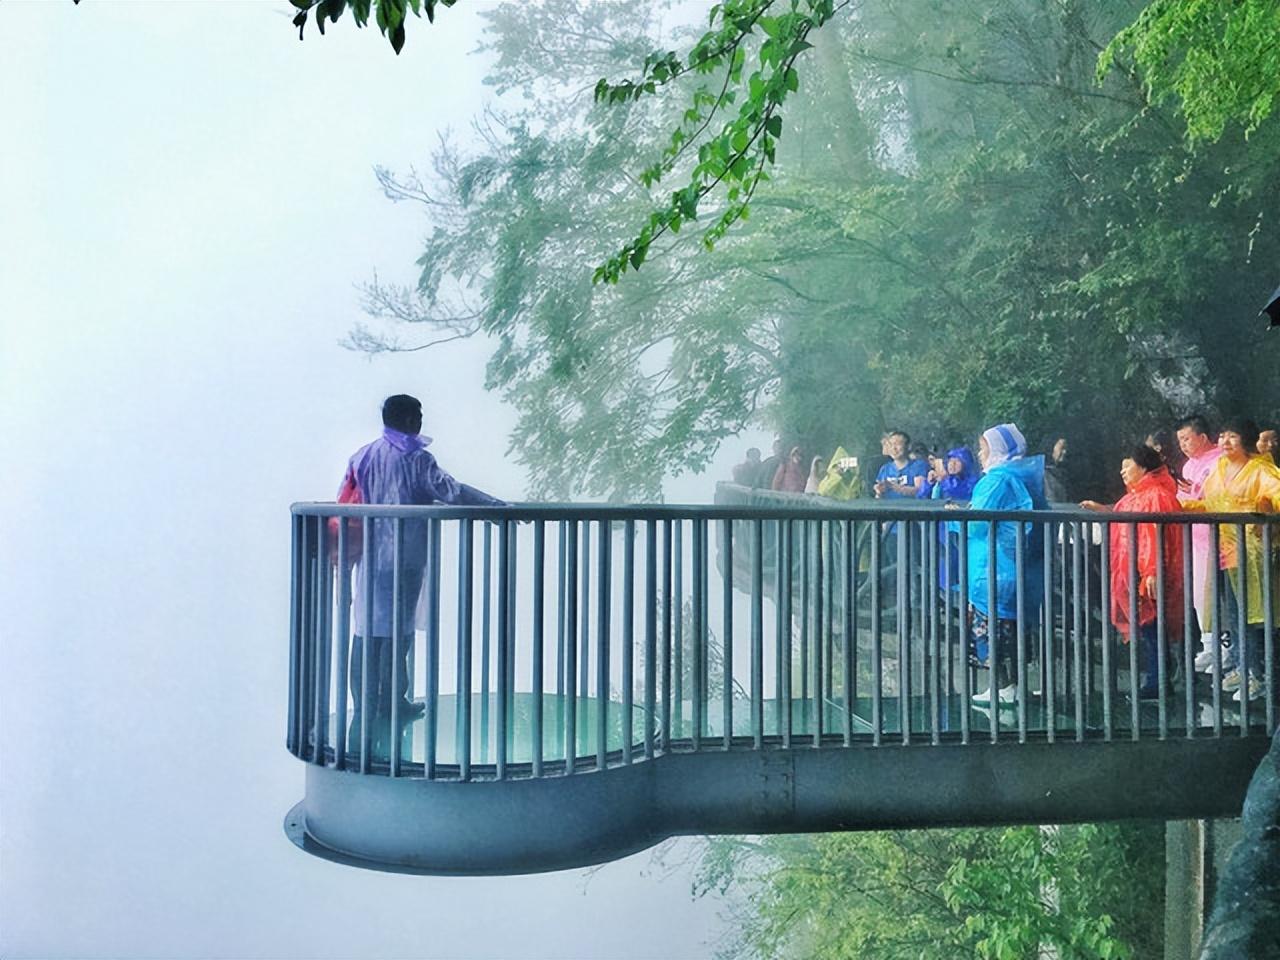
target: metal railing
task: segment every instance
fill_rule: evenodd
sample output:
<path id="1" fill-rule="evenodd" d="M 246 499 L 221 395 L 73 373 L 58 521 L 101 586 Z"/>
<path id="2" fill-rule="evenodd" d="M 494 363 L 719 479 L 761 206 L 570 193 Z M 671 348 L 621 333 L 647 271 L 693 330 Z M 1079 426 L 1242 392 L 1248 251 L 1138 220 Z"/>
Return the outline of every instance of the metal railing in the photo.
<path id="1" fill-rule="evenodd" d="M 372 774 L 439 780 L 537 778 L 628 765 L 671 752 L 1204 737 L 1269 735 L 1275 728 L 1273 543 L 1272 518 L 1245 514 L 1084 514 L 1078 511 L 978 512 L 879 503 L 822 504 L 797 496 L 794 505 L 730 506 L 515 505 L 505 508 L 299 504 L 293 507 L 288 748 L 305 761 Z M 1170 572 L 1163 553 L 1171 526 L 1189 559 L 1195 526 L 1207 528 L 1215 557 L 1220 534 L 1261 548 L 1239 551 L 1240 565 L 1208 576 L 1207 610 L 1226 610 L 1229 577 L 1238 596 L 1249 595 L 1247 562 L 1261 562 L 1262 621 L 1250 624 L 1247 602 L 1221 623 L 1240 647 L 1263 644 L 1262 696 L 1236 704 L 1221 687 L 1224 650 L 1215 644 L 1211 676 L 1196 675 L 1192 563 Z M 1132 542 L 1143 524 L 1156 524 L 1156 695 L 1142 699 L 1138 639 L 1112 625 L 1110 542 L 1114 527 Z M 976 664 L 968 630 L 971 533 L 1012 540 L 1013 578 L 987 553 L 985 609 L 999 609 L 997 593 L 1012 589 L 1017 611 L 1006 626 L 1013 699 L 974 702 L 1006 648 L 992 642 Z M 1139 620 L 1138 552 L 1128 550 L 1128 624 Z M 1183 628 L 1171 633 L 1168 576 L 1181 577 Z"/>

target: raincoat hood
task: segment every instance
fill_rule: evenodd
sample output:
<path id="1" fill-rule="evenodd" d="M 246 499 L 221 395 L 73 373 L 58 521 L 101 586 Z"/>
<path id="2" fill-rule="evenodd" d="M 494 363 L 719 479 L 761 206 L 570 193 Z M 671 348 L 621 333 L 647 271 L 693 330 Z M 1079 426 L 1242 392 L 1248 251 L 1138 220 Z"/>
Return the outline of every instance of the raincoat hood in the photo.
<path id="1" fill-rule="evenodd" d="M 965 467 L 959 475 L 946 474 L 936 485 L 934 497 L 944 499 L 967 500 L 971 495 L 979 473 L 972 453 L 968 448 L 963 446 L 946 451 L 945 460 L 956 459 L 961 461 Z"/>
<path id="2" fill-rule="evenodd" d="M 989 470 L 1007 462 L 1025 456 L 1027 447 L 1025 438 L 1014 423 L 1004 423 L 992 427 L 985 431 L 982 436 L 987 442 L 989 451 L 985 469 Z"/>
<path id="3" fill-rule="evenodd" d="M 820 495 L 839 500 L 849 500 L 862 496 L 862 486 L 859 466 L 841 466 L 842 462 L 850 459 L 844 447 L 840 446 L 833 453 L 825 474 L 818 486 L 817 491 Z"/>

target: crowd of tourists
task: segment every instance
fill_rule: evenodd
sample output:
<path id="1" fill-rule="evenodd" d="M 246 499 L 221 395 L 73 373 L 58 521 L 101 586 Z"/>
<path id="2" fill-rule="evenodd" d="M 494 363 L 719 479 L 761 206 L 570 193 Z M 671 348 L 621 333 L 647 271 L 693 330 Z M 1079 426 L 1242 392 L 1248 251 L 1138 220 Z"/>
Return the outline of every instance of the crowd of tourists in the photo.
<path id="1" fill-rule="evenodd" d="M 1174 664 L 1182 662 L 1177 649 L 1184 635 L 1185 581 L 1191 583 L 1192 636 L 1199 636 L 1194 671 L 1213 674 L 1238 702 L 1264 693 L 1265 624 L 1280 626 L 1280 556 L 1280 529 L 1267 531 L 1257 522 L 1191 524 L 1190 556 L 1184 555 L 1184 523 L 1110 523 L 1108 544 L 1110 607 L 1107 613 L 1123 643 L 1138 638 L 1139 698 L 1158 697 L 1160 623 Z M 1084 499 L 1077 506 L 1096 513 L 1280 513 L 1280 471 L 1273 459 L 1277 435 L 1246 418 L 1227 419 L 1215 433 L 1203 415 L 1191 415 L 1135 444 L 1118 466 L 1125 493 L 1114 504 Z M 976 457 L 964 444 L 933 451 L 896 429 L 882 437 L 883 462 L 869 490 L 878 499 L 931 498 L 974 510 L 1031 511 L 1072 506 L 1081 480 L 1070 475 L 1066 439 L 1056 439 L 1048 457 L 1029 454 L 1024 436 L 1014 423 L 994 425 L 980 436 Z M 950 571 L 958 571 L 960 548 L 967 554 L 968 596 L 960 599 L 958 572 L 940 576 L 940 588 L 965 608 L 971 661 L 992 670 L 990 686 L 973 698 L 981 705 L 1016 699 L 1014 670 L 1019 594 L 1025 618 L 1037 619 L 1043 603 L 1043 523 L 1024 522 L 1021 565 L 1017 559 L 1018 522 L 996 523 L 994 546 L 989 543 L 990 524 L 956 522 L 940 525 Z M 793 446 L 784 458 L 780 442 L 769 460 L 750 457 L 734 471 L 735 482 L 753 487 L 847 499 L 866 496 L 856 459 L 839 448 L 828 461 L 814 456 L 806 472 L 801 448 Z M 993 549 L 996 582 L 993 590 L 987 577 Z"/>

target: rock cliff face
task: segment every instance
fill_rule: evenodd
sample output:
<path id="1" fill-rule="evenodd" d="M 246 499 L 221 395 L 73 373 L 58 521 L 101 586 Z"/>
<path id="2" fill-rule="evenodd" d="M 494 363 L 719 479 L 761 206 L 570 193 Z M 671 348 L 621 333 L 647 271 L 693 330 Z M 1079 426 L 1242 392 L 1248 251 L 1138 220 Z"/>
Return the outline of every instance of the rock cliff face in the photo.
<path id="1" fill-rule="evenodd" d="M 1280 732 L 1278 730 L 1270 750 L 1260 763 L 1250 783 L 1242 814 L 1243 835 L 1231 856 L 1218 887 L 1202 947 L 1201 960 L 1267 960 L 1280 957 Z"/>

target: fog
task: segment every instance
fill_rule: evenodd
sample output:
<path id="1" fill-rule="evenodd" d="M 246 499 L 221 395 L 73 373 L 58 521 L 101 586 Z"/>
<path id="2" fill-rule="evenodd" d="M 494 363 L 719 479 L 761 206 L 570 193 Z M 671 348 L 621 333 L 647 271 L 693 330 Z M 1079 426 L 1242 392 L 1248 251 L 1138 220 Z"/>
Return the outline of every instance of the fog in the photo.
<path id="1" fill-rule="evenodd" d="M 409 44 L 397 59 L 373 28 L 357 32 L 347 20 L 298 44 L 285 3 L 19 3 L 0 3 L 0 322 L 0 420 L 11 465 L 0 572 L 7 626 L 0 644 L 0 816 L 0 952 L 9 957 L 708 956 L 723 931 L 722 902 L 691 897 L 688 870 L 664 871 L 645 853 L 594 871 L 498 879 L 439 879 L 364 872 L 308 857 L 286 841 L 280 822 L 303 792 L 303 766 L 285 751 L 290 502 L 332 498 L 348 454 L 377 434 L 379 401 L 394 391 L 420 395 L 437 457 L 453 474 L 504 498 L 523 499 L 525 476 L 504 455 L 514 413 L 481 388 L 487 345 L 478 341 L 371 361 L 338 345 L 360 314 L 356 284 L 373 272 L 409 281 L 424 225 L 413 211 L 386 202 L 370 168 L 424 162 L 439 130 L 462 129 L 486 99 L 473 3 L 409 25 Z M 692 476 L 668 487 L 672 500 L 709 500 L 712 479 Z M 726 476 L 740 449 L 724 448 L 711 474 Z"/>

